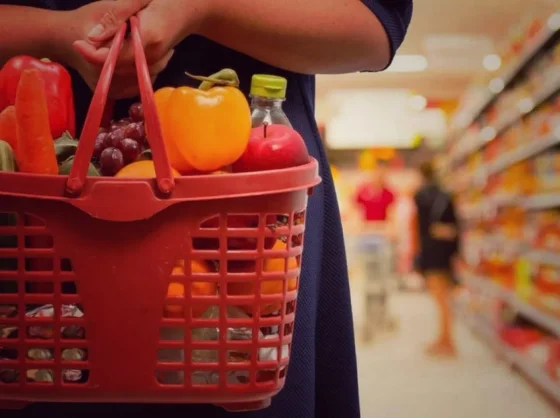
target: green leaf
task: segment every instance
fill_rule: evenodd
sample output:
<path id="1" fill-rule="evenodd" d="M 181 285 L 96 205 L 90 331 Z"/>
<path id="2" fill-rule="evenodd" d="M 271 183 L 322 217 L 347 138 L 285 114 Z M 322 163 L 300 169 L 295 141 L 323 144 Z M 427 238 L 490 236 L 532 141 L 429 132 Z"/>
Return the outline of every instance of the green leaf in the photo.
<path id="1" fill-rule="evenodd" d="M 59 174 L 62 175 L 69 175 L 73 165 L 74 160 L 74 156 L 71 156 L 67 159 L 60 165 L 59 170 Z M 101 175 L 99 173 L 97 170 L 94 165 L 90 162 L 89 165 L 88 169 L 87 176 L 93 177 L 97 177 Z"/>
<path id="2" fill-rule="evenodd" d="M 62 136 L 54 141 L 55 152 L 57 157 L 57 160 L 59 165 L 65 161 L 71 156 L 75 155 L 79 142 L 75 139 L 66 131 Z"/>
<path id="3" fill-rule="evenodd" d="M 17 168 L 14 153 L 10 145 L 6 141 L 0 140 L 0 171 L 9 172 L 16 172 Z M 7 235 L 0 235 L 0 248 L 17 248 L 17 236 Z M 13 213 L 0 213 L 0 226 L 15 226 L 17 222 L 17 216 Z M 0 258 L 0 270 L 17 270 L 17 259 L 8 258 L 4 259 Z"/>
<path id="4" fill-rule="evenodd" d="M 151 149 L 147 149 L 143 151 L 138 158 L 138 161 L 148 160 L 152 160 L 153 159 L 153 155 Z"/>
<path id="5" fill-rule="evenodd" d="M 9 172 L 16 172 L 17 168 L 14 151 L 11 147 L 6 141 L 0 140 L 0 171 Z"/>

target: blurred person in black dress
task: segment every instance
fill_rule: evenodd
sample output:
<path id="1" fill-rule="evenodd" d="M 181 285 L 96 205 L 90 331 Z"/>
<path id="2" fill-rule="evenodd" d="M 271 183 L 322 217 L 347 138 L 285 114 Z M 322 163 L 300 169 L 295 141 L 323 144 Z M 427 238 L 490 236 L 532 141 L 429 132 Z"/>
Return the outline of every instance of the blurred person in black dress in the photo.
<path id="1" fill-rule="evenodd" d="M 459 239 L 458 222 L 452 197 L 441 188 L 436 181 L 433 167 L 430 162 L 426 162 L 421 165 L 420 170 L 424 182 L 414 197 L 416 207 L 415 228 L 417 232 L 416 241 L 417 256 L 415 262 L 416 269 L 424 276 L 428 288 L 435 301 L 438 310 L 440 326 L 438 338 L 427 348 L 428 355 L 451 357 L 456 356 L 456 348 L 453 336 L 453 320 L 450 304 L 451 292 L 454 285 L 453 264 L 458 251 Z"/>

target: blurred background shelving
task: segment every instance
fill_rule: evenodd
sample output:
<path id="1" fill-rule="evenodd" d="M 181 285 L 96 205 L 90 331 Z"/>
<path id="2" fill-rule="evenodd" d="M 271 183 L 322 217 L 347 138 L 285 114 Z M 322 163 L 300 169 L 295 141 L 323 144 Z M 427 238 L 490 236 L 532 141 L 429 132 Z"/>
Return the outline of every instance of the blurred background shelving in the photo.
<path id="1" fill-rule="evenodd" d="M 458 310 L 467 323 L 510 363 L 515 366 L 552 398 L 560 403 L 560 14 L 555 13 L 537 23 L 533 22 L 526 30 L 525 37 L 517 47 L 518 54 L 509 59 L 510 63 L 489 80 L 486 93 L 481 102 L 470 107 L 459 107 L 451 127 L 440 170 L 448 188 L 456 194 L 463 223 L 463 255 L 466 263 L 460 274 L 463 287 Z"/>
<path id="2" fill-rule="evenodd" d="M 387 72 L 376 74 L 368 73 L 317 77 L 316 115 L 333 170 L 343 222 L 358 328 L 361 320 L 360 308 L 363 292 L 359 282 L 363 275 L 357 243 L 365 229 L 355 204 L 356 188 L 366 183 L 382 160 L 389 166 L 388 186 L 395 192 L 399 227 L 396 233 L 397 275 L 406 277 L 420 289 L 422 284 L 412 272 L 410 208 L 420 181 L 417 169 L 420 162 L 433 159 L 444 187 L 454 195 L 461 220 L 462 266 L 458 274 L 461 285 L 454 299 L 461 326 L 466 325 L 494 353 L 498 354 L 560 407 L 560 3 L 556 0 L 480 0 L 466 1 L 426 0 L 415 4 L 415 14 L 408 36 Z M 393 298 L 404 322 L 416 324 L 402 326 L 408 330 L 424 326 L 409 318 L 418 316 L 410 297 L 397 294 Z M 457 408 L 438 415 L 426 404 L 425 416 L 460 416 Z M 524 413 L 519 403 L 507 416 L 546 416 Z M 388 342 L 393 354 L 402 349 Z M 484 412 L 487 405 L 478 411 L 480 416 L 495 416 Z M 393 416 L 424 416 L 416 408 L 414 414 Z M 473 359 L 468 370 L 479 370 Z M 504 402 L 496 411 L 503 412 L 508 408 Z M 369 391 L 362 402 L 370 402 Z M 461 408 L 467 412 L 472 403 Z"/>

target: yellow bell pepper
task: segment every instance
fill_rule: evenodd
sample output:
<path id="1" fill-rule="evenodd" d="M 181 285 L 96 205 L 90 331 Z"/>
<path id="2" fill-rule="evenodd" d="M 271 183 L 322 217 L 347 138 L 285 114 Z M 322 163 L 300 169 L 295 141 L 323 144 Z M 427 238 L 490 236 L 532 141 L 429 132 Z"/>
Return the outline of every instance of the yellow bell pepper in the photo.
<path id="1" fill-rule="evenodd" d="M 165 87 L 155 92 L 154 97 L 158 115 L 161 125 L 162 134 L 170 164 L 176 170 L 183 174 L 193 171 L 193 167 L 186 161 L 180 152 L 176 144 L 171 140 L 171 136 L 168 131 L 170 126 L 172 125 L 169 120 L 169 113 L 165 110 L 171 96 L 175 90 L 175 88 L 169 87 Z"/>
<path id="2" fill-rule="evenodd" d="M 200 172 L 211 172 L 233 163 L 240 158 L 247 146 L 251 130 L 251 116 L 249 104 L 243 93 L 237 88 L 238 82 L 237 75 L 231 70 L 224 70 L 208 78 L 193 77 L 204 81 L 199 88 L 181 87 L 174 89 L 162 89 L 156 93 L 156 100 L 167 150 L 173 167 L 181 172 L 189 171 L 189 166 Z"/>

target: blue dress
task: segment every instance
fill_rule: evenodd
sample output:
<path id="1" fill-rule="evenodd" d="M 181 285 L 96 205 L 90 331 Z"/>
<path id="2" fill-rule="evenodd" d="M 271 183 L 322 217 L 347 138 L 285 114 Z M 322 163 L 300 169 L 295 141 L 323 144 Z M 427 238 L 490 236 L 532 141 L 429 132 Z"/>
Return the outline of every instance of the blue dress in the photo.
<path id="1" fill-rule="evenodd" d="M 306 234 L 303 266 L 292 355 L 285 388 L 273 399 L 272 406 L 263 411 L 234 415 L 239 417 L 300 418 L 320 417 L 353 418 L 360 417 L 355 349 L 349 287 L 343 237 L 336 195 L 328 163 L 314 118 L 315 76 L 297 74 L 281 70 L 198 36 L 190 36 L 179 45 L 167 69 L 159 76 L 156 87 L 167 85 L 188 85 L 193 83 L 184 73 L 207 75 L 226 67 L 234 68 L 239 73 L 242 90 L 247 94 L 252 74 L 259 73 L 277 74 L 289 79 L 285 111 L 295 129 L 302 134 L 310 152 L 320 163 L 320 172 L 323 182 L 314 192 L 309 203 L 307 230 L 313 232 Z M 41 417 L 84 416 L 114 413 L 124 416 L 202 417 L 207 418 L 231 416 L 220 408 L 207 405 L 177 405 L 155 406 L 133 405 L 68 405 L 32 405 L 25 410 L 26 415 Z M 412 14 L 412 0 L 361 0 L 379 18 L 387 32 L 393 55 L 403 40 Z M 74 73 L 74 88 L 77 109 L 78 125 L 82 124 L 92 94 L 79 76 Z M 55 9 L 74 9 L 90 2 L 86 0 L 20 0 L 19 5 L 35 5 Z M 124 115 L 130 103 L 122 102 L 117 105 L 117 111 Z M 17 5 L 19 1 L 1 1 Z"/>

